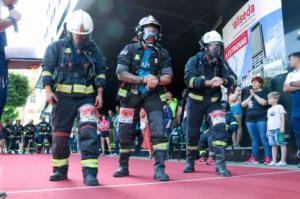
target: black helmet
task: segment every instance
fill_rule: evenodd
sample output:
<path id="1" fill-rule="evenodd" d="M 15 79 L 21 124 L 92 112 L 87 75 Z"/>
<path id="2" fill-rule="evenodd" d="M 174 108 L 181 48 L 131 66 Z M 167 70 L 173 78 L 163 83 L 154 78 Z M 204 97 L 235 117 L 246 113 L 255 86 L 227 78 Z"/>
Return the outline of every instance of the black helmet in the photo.
<path id="1" fill-rule="evenodd" d="M 226 112 L 229 112 L 230 110 L 230 104 L 226 101 L 222 100 L 224 101 L 220 101 L 222 102 L 220 103 L 224 110 L 225 108 Z"/>

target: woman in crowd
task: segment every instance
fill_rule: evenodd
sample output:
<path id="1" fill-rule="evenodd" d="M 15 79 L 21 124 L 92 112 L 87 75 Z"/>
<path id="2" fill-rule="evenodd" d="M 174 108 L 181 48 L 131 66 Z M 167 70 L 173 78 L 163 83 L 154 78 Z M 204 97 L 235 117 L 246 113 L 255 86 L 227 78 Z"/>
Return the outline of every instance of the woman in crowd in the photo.
<path id="1" fill-rule="evenodd" d="M 245 97 L 242 102 L 241 106 L 247 109 L 246 116 L 246 125 L 251 138 L 252 144 L 252 154 L 250 158 L 244 163 L 249 164 L 255 164 L 259 163 L 258 160 L 259 144 L 259 140 L 261 141 L 263 146 L 265 155 L 264 164 L 269 164 L 272 160 L 271 156 L 271 152 L 266 135 L 267 125 L 267 113 L 268 107 L 267 96 L 267 92 L 262 88 L 263 84 L 263 79 L 260 77 L 254 77 L 251 82 L 252 82 L 252 87 L 249 93 Z"/>
<path id="2" fill-rule="evenodd" d="M 242 118 L 242 114 L 241 97 L 242 91 L 240 87 L 235 87 L 230 94 L 229 97 L 230 108 L 231 112 L 237 121 L 239 125 L 238 131 L 234 133 L 233 133 L 232 137 L 233 145 L 236 146 L 240 146 L 240 144 L 242 137 L 242 124 L 241 126 Z"/>

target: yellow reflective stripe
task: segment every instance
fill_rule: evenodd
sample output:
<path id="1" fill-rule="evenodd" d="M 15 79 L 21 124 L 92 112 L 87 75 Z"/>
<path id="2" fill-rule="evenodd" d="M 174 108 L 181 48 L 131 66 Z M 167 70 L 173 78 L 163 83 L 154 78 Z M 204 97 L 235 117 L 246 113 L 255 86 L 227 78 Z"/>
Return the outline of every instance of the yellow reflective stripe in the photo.
<path id="1" fill-rule="evenodd" d="M 201 150 L 199 151 L 200 155 L 203 155 L 207 153 L 207 151 L 205 150 Z"/>
<path id="2" fill-rule="evenodd" d="M 139 54 L 136 54 L 134 58 L 134 60 L 140 60 L 140 58 Z"/>
<path id="3" fill-rule="evenodd" d="M 231 122 L 230 125 L 238 125 L 238 122 L 234 121 L 235 122 Z"/>
<path id="4" fill-rule="evenodd" d="M 214 141 L 212 142 L 213 146 L 225 146 L 228 144 L 226 142 L 222 141 Z"/>
<path id="5" fill-rule="evenodd" d="M 155 64 L 158 64 L 158 59 L 156 57 L 154 60 Z"/>
<path id="6" fill-rule="evenodd" d="M 53 76 L 53 74 L 51 72 L 47 71 L 43 71 L 42 74 L 43 77 L 48 76 L 54 77 Z"/>
<path id="7" fill-rule="evenodd" d="M 106 79 L 106 75 L 104 74 L 100 74 L 96 76 L 96 79 L 100 78 L 105 79 Z"/>
<path id="8" fill-rule="evenodd" d="M 193 88 L 193 82 L 195 78 L 196 77 L 192 77 L 189 81 L 189 85 L 187 85 L 191 88 Z"/>
<path id="9" fill-rule="evenodd" d="M 187 146 L 187 150 L 192 151 L 196 150 L 197 151 L 198 150 L 198 146 Z"/>
<path id="10" fill-rule="evenodd" d="M 81 166 L 84 167 L 94 168 L 98 168 L 98 160 L 96 159 L 84 159 L 86 160 L 81 160 Z"/>
<path id="11" fill-rule="evenodd" d="M 161 94 L 160 97 L 161 101 L 164 102 L 168 99 L 166 99 L 166 94 L 164 93 L 165 94 Z"/>
<path id="12" fill-rule="evenodd" d="M 81 85 L 77 84 L 74 84 L 73 87 L 73 92 L 75 93 L 90 94 L 95 92 L 93 87 L 92 85 L 88 86 Z"/>
<path id="13" fill-rule="evenodd" d="M 168 143 L 159 143 L 161 144 L 157 144 L 153 145 L 153 149 L 160 150 L 167 150 L 168 146 Z"/>
<path id="14" fill-rule="evenodd" d="M 72 91 L 72 85 L 61 84 L 57 84 L 56 89 L 57 92 L 71 93 Z"/>
<path id="15" fill-rule="evenodd" d="M 69 48 L 65 48 L 64 52 L 68 54 L 72 53 L 71 52 L 71 49 Z"/>
<path id="16" fill-rule="evenodd" d="M 189 93 L 189 97 L 195 100 L 202 101 L 203 101 L 203 98 L 205 97 L 198 95 L 197 95 L 193 93 Z"/>
<path id="17" fill-rule="evenodd" d="M 118 95 L 122 97 L 126 97 L 127 95 L 127 90 L 120 88 L 118 92 Z"/>
<path id="18" fill-rule="evenodd" d="M 220 97 L 212 97 L 211 100 L 211 102 L 217 102 L 219 98 Z"/>
<path id="19" fill-rule="evenodd" d="M 120 149 L 120 153 L 130 153 L 131 151 L 131 149 Z"/>
<path id="20" fill-rule="evenodd" d="M 68 165 L 68 159 L 52 159 L 51 162 L 53 167 L 60 167 Z"/>

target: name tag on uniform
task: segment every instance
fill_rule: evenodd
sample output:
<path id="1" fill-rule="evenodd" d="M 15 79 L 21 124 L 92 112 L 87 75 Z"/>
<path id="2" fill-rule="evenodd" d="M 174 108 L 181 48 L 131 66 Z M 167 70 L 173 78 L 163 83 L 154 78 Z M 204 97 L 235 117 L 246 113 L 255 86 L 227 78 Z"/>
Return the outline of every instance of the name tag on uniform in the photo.
<path id="1" fill-rule="evenodd" d="M 134 109 L 132 108 L 120 108 L 119 121 L 119 122 L 124 123 L 131 124 L 133 123 L 134 113 Z"/>

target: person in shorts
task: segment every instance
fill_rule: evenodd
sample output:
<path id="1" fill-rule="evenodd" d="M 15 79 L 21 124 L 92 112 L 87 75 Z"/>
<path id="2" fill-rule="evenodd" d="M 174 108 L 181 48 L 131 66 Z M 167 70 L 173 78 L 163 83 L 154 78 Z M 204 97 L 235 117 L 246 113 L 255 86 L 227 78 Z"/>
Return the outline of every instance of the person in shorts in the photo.
<path id="1" fill-rule="evenodd" d="M 285 116 L 286 112 L 283 106 L 279 104 L 278 103 L 278 102 L 280 98 L 280 94 L 277 92 L 270 92 L 268 95 L 268 102 L 271 106 L 268 110 L 267 118 L 268 116 L 267 125 L 267 135 L 269 144 L 272 146 L 272 161 L 267 165 L 274 166 L 285 166 L 287 165 L 286 160 L 287 149 L 285 139 L 284 141 L 283 135 L 285 132 Z M 278 146 L 280 146 L 281 152 L 281 159 L 277 164 L 277 158 Z"/>

